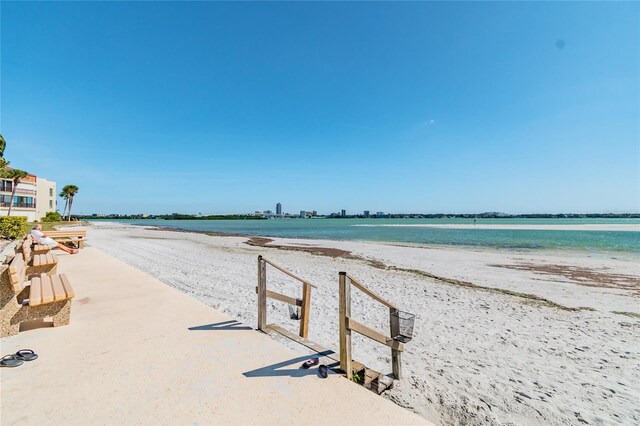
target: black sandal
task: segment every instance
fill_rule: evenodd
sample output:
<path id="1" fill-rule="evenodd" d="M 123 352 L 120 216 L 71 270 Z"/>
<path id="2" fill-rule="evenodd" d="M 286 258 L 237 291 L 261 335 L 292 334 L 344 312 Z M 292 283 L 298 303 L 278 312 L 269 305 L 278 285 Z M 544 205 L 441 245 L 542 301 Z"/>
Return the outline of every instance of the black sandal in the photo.
<path id="1" fill-rule="evenodd" d="M 32 361 L 38 358 L 38 356 L 33 350 L 27 349 L 22 349 L 17 352 L 16 351 L 15 357 L 20 360 L 25 361 Z"/>
<path id="2" fill-rule="evenodd" d="M 21 365 L 25 362 L 16 357 L 16 355 L 11 354 L 13 355 L 7 355 L 1 358 L 0 361 L 0 366 L 3 367 L 16 367 Z"/>
<path id="3" fill-rule="evenodd" d="M 327 378 L 328 376 L 328 367 L 325 365 L 321 365 L 319 368 L 319 373 L 322 378 Z"/>

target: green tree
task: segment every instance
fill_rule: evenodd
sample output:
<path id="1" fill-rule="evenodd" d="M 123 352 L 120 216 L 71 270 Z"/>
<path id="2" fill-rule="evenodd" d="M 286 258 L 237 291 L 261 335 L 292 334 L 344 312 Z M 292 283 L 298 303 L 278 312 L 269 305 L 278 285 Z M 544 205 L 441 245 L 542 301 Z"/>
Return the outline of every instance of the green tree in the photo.
<path id="1" fill-rule="evenodd" d="M 4 158 L 4 151 L 6 147 L 6 142 L 1 133 L 0 136 L 0 158 Z"/>
<path id="2" fill-rule="evenodd" d="M 6 142 L 3 136 L 0 133 L 0 174 L 3 174 L 9 165 L 9 163 L 4 157 L 4 153 L 6 146 Z"/>
<path id="3" fill-rule="evenodd" d="M 10 216 L 14 203 L 16 190 L 20 180 L 28 176 L 28 174 L 26 171 L 15 169 L 9 168 L 5 168 L 2 173 L 2 178 L 12 180 L 12 191 L 11 198 L 8 210 L 7 216 Z"/>
<path id="4" fill-rule="evenodd" d="M 64 218 L 67 210 L 69 201 L 69 197 L 65 190 L 63 189 L 59 194 L 60 197 L 64 199 L 65 203 L 64 208 L 62 214 L 62 218 Z"/>
<path id="5" fill-rule="evenodd" d="M 73 200 L 79 189 L 76 185 L 65 185 L 62 190 L 61 192 L 61 196 L 67 200 L 68 200 L 68 213 L 67 220 L 70 221 L 71 219 L 71 212 L 73 201 Z"/>
<path id="6" fill-rule="evenodd" d="M 12 193 L 9 207 L 7 216 L 10 216 L 14 203 L 17 186 L 20 180 L 28 176 L 27 172 L 22 170 L 10 168 L 9 163 L 4 157 L 4 153 L 6 146 L 6 142 L 3 136 L 0 133 L 0 178 L 10 180 L 12 181 Z"/>

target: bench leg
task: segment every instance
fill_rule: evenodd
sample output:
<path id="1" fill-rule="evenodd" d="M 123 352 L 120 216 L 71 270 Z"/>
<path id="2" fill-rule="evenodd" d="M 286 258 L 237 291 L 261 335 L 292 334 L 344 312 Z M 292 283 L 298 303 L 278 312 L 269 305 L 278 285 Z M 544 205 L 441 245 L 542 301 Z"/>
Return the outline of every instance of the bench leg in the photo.
<path id="1" fill-rule="evenodd" d="M 53 316 L 53 326 L 56 327 L 61 326 L 68 325 L 70 321 L 70 315 L 71 301 L 69 300 L 65 304 L 60 311 Z"/>
<path id="2" fill-rule="evenodd" d="M 8 325 L 7 332 L 18 333 L 21 322 L 50 317 L 53 319 L 53 327 L 68 325 L 70 321 L 71 300 L 63 300 L 65 301 L 54 302 L 33 307 L 27 305 L 20 308 L 10 320 Z M 3 328 L 2 333 L 6 332 Z"/>

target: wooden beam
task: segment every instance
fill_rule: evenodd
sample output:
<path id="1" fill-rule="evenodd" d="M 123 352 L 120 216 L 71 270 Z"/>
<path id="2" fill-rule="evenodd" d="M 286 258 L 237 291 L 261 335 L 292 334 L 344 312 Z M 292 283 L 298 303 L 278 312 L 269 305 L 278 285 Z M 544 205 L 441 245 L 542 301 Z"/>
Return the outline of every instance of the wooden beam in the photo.
<path id="1" fill-rule="evenodd" d="M 299 299 L 268 290 L 266 290 L 266 297 L 273 299 L 292 305 L 299 306 L 303 306 L 303 300 Z M 260 290 L 256 287 L 256 294 Z"/>
<path id="2" fill-rule="evenodd" d="M 348 379 L 351 380 L 352 371 L 351 336 L 351 332 L 347 325 L 347 319 L 350 315 L 351 306 L 350 289 L 350 284 L 347 279 L 347 276 L 345 272 L 339 272 L 339 321 L 340 355 L 340 367 L 346 374 Z"/>
<path id="3" fill-rule="evenodd" d="M 309 328 L 310 307 L 311 299 L 311 286 L 307 283 L 303 283 L 303 287 L 301 305 L 300 329 L 299 332 L 300 337 L 304 338 L 308 338 Z"/>
<path id="4" fill-rule="evenodd" d="M 372 298 L 382 304 L 390 308 L 397 309 L 397 307 L 384 299 L 380 296 L 349 275 L 347 275 L 352 284 L 360 290 Z"/>
<path id="5" fill-rule="evenodd" d="M 394 340 L 387 336 L 348 317 L 347 316 L 346 321 L 347 328 L 373 340 L 378 342 L 398 351 L 402 352 L 404 348 L 402 343 Z"/>
<path id="6" fill-rule="evenodd" d="M 393 347 L 391 350 L 392 356 L 392 370 L 393 374 L 398 381 L 402 378 L 402 353 Z M 398 310 L 394 308 L 390 308 L 390 331 L 392 336 L 393 336 L 399 333 L 399 329 L 397 331 L 396 328 L 399 328 L 399 323 L 397 321 L 393 321 L 393 316 Z"/>
<path id="7" fill-rule="evenodd" d="M 266 312 L 267 308 L 266 303 L 267 294 L 266 285 L 266 265 L 262 257 L 263 256 L 258 256 L 258 329 L 266 333 L 266 327 L 267 323 L 266 318 Z"/>
<path id="8" fill-rule="evenodd" d="M 266 259 L 267 258 L 262 258 L 263 260 L 264 261 L 273 267 L 284 273 L 289 276 L 303 283 L 307 283 L 308 284 L 313 288 L 317 288 L 317 287 L 309 283 L 305 280 L 301 278 L 281 267 Z"/>

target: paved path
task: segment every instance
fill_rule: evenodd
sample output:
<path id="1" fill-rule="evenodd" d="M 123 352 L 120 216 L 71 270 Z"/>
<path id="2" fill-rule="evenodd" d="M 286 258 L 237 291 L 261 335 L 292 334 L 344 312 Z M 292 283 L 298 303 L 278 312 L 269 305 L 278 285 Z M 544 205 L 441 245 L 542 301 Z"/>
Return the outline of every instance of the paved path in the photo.
<path id="1" fill-rule="evenodd" d="M 184 294 L 94 248 L 88 247 L 75 256 L 59 255 L 59 272 L 66 272 L 76 292 L 69 326 L 54 328 L 35 328 L 0 340 L 2 355 L 12 353 L 21 348 L 33 348 L 41 357 L 14 369 L 0 368 L 0 423 L 5 424 L 372 424 L 427 424 L 426 420 L 336 375 L 323 380 L 318 377 L 315 370 L 300 370 L 299 365 L 306 359 L 268 337 L 230 318 Z"/>

